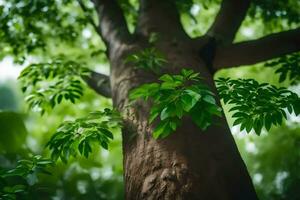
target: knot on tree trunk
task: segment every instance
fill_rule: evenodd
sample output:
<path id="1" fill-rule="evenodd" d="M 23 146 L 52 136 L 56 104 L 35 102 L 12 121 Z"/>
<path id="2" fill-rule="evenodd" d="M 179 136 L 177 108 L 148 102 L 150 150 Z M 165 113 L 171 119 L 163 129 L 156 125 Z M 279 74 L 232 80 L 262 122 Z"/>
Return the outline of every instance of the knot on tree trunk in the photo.
<path id="1" fill-rule="evenodd" d="M 188 173 L 188 167 L 184 164 L 176 163 L 176 161 L 172 163 L 172 166 L 165 168 L 157 169 L 149 174 L 144 180 L 142 187 L 142 199 L 178 199 L 178 197 L 184 198 L 191 194 L 192 182 L 191 177 Z"/>

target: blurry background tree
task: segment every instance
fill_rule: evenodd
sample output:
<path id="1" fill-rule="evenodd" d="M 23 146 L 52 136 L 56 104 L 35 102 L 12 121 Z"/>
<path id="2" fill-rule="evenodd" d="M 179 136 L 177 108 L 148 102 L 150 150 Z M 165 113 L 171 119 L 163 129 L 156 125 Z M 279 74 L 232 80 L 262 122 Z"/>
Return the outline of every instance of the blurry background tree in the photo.
<path id="1" fill-rule="evenodd" d="M 118 52 L 115 47 L 107 48 L 112 42 L 117 43 L 118 31 L 113 29 L 118 27 L 125 36 L 127 31 L 123 23 L 103 25 L 102 29 L 98 28 L 97 11 L 105 10 L 100 15 L 100 24 L 105 24 L 111 13 L 101 7 L 102 3 L 109 8 L 115 7 L 115 1 L 95 1 L 99 8 L 95 9 L 93 3 L 88 1 L 59 0 L 55 1 L 21 0 L 2 0 L 0 4 L 0 56 L 2 60 L 0 71 L 1 82 L 0 93 L 0 153 L 1 168 L 0 195 L 12 193 L 2 198 L 36 199 L 124 199 L 124 191 L 121 132 L 116 130 L 108 151 L 94 144 L 90 158 L 78 157 L 69 159 L 67 165 L 59 161 L 47 170 L 53 175 L 31 173 L 21 176 L 4 177 L 3 173 L 18 166 L 17 162 L 23 159 L 32 159 L 33 155 L 41 155 L 47 159 L 51 152 L 44 147 L 62 121 L 78 119 L 90 112 L 113 107 L 110 99 L 99 96 L 96 92 L 110 97 L 107 80 L 102 74 L 109 75 L 109 59 Z M 260 199 L 300 199 L 298 188 L 300 184 L 300 134 L 299 117 L 292 114 L 287 116 L 288 120 L 282 126 L 272 127 L 268 133 L 263 129 L 261 136 L 240 131 L 238 126 L 232 126 L 234 120 L 229 112 L 230 106 L 223 105 L 227 119 L 244 160 L 247 166 Z M 300 21 L 300 3 L 296 1 L 263 1 L 253 0 L 233 42 L 258 39 L 271 33 L 285 31 L 299 27 Z M 293 54 L 294 62 L 284 57 L 279 61 L 258 64 L 240 68 L 219 70 L 215 75 L 215 79 L 219 77 L 242 78 L 251 78 L 278 86 L 288 87 L 299 95 L 299 71 L 300 67 L 299 54 Z M 189 0 L 177 0 L 176 4 L 185 32 L 194 39 L 206 34 L 219 10 L 221 1 L 215 0 L 195 1 Z M 29 81 L 17 86 L 16 75 L 12 81 L 5 78 L 12 66 L 22 68 L 33 64 L 43 70 L 40 77 L 33 73 L 32 77 L 38 79 L 39 85 L 29 88 L 30 92 L 40 93 L 46 96 L 45 106 L 31 106 L 37 113 L 29 112 L 21 94 L 21 88 L 28 87 L 33 83 Z M 119 0 L 119 4 L 124 13 L 129 31 L 137 36 L 134 40 L 151 43 L 163 40 L 169 41 L 166 36 L 135 31 L 138 20 L 140 2 L 133 0 Z M 68 92 L 69 86 L 58 81 L 62 79 L 74 81 L 80 80 L 80 91 L 85 91 L 70 102 L 76 101 L 75 105 L 71 104 L 68 99 L 60 100 L 58 96 L 53 97 L 53 91 L 57 93 L 64 91 Z M 284 41 L 290 40 L 291 44 L 279 42 L 270 48 L 278 46 L 284 50 L 276 55 L 281 55 L 299 50 L 299 28 Z M 61 76 L 48 82 L 47 66 L 57 70 Z M 267 49 L 257 54 L 272 58 L 269 53 L 273 49 Z M 92 75 L 87 80 L 84 76 L 85 69 L 93 70 Z M 61 86 L 59 91 L 48 89 L 51 84 Z M 58 104 L 52 110 L 51 98 Z M 177 24 L 170 24 L 170 34 Z M 115 22 L 120 23 L 120 18 L 116 14 Z M 132 50 L 127 52 L 120 57 L 125 58 Z M 158 65 L 164 65 L 165 61 L 161 59 Z M 43 116 L 38 113 L 42 110 L 46 110 Z M 254 50 L 247 55 L 257 55 Z M 239 11 L 233 11 L 236 19 Z M 278 70 L 290 67 L 290 71 Z M 14 188 L 7 188 L 8 185 L 19 186 Z M 142 47 L 132 46 L 135 51 Z M 243 7 L 237 0 L 236 5 Z M 179 41 L 171 37 L 174 43 Z M 154 52 L 156 58 L 161 55 Z M 123 59 L 129 65 L 128 59 Z M 200 70 L 201 75 L 207 75 Z M 120 64 L 115 61 L 114 66 Z M 71 66 L 71 70 L 64 66 Z M 176 7 L 167 7 L 171 10 Z M 184 65 L 190 64 L 183 61 Z M 142 4 L 149 2 L 145 0 Z"/>

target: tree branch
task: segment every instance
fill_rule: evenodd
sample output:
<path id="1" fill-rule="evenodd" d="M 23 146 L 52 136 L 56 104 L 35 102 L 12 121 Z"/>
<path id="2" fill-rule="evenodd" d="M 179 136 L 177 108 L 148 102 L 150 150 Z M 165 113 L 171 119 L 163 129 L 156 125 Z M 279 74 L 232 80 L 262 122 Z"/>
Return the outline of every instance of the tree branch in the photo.
<path id="1" fill-rule="evenodd" d="M 109 77 L 103 74 L 97 73 L 92 71 L 90 77 L 84 79 L 89 86 L 91 88 L 99 94 L 105 97 L 111 98 L 111 89 Z"/>
<path id="2" fill-rule="evenodd" d="M 218 69 L 231 67 L 245 65 L 249 65 L 264 61 L 285 55 L 291 53 L 295 52 L 300 51 L 300 28 L 296 29 L 282 32 L 269 35 L 259 39 L 255 40 L 242 42 L 223 47 L 219 47 L 216 52 L 215 59 L 213 65 L 216 70 Z"/>
<path id="3" fill-rule="evenodd" d="M 92 17 L 92 16 L 89 15 L 89 11 L 87 7 L 86 9 L 86 7 L 82 1 L 83 0 L 77 0 L 77 1 L 83 12 L 85 16 L 96 32 L 101 38 L 101 34 L 99 29 Z"/>
<path id="4" fill-rule="evenodd" d="M 139 14 L 138 18 L 138 22 L 136 31 L 142 35 L 146 36 L 150 36 L 150 34 L 155 32 L 159 34 L 161 40 L 177 37 L 184 38 L 189 38 L 183 28 L 178 10 L 176 6 L 176 1 L 172 0 L 140 0 Z"/>
<path id="5" fill-rule="evenodd" d="M 116 0 L 92 0 L 95 5 L 95 7 L 99 17 L 99 26 L 98 28 L 102 38 L 108 48 L 113 46 L 113 45 L 128 41 L 128 40 L 131 36 L 128 30 L 125 18 L 123 15 L 123 12 L 119 6 Z"/>
<path id="6" fill-rule="evenodd" d="M 231 43 L 234 39 L 235 35 L 239 28 L 242 22 L 246 15 L 246 14 L 251 2 L 251 0 L 223 0 L 220 10 L 215 19 L 215 20 L 211 26 L 206 34 L 207 35 L 211 37 L 216 38 L 217 42 L 221 43 L 222 44 L 227 44 Z"/>

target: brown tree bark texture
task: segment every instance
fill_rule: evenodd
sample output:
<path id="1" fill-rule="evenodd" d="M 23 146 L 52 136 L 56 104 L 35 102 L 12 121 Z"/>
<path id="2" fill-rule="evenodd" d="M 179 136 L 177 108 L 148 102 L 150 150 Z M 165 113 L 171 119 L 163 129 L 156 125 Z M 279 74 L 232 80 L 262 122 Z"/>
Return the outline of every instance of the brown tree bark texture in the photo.
<path id="1" fill-rule="evenodd" d="M 128 46 L 121 46 L 115 50 L 111 57 L 111 63 L 112 67 L 111 76 L 112 93 L 114 105 L 125 114 L 125 125 L 123 133 L 124 176 L 126 199 L 203 199 L 212 200 L 257 199 L 252 183 L 245 166 L 236 146 L 225 119 L 218 121 L 222 124 L 211 126 L 207 131 L 202 131 L 187 118 L 183 122 L 182 126 L 174 133 L 165 139 L 155 140 L 151 134 L 154 126 L 148 124 L 148 115 L 151 104 L 141 101 L 136 102 L 132 107 L 126 107 L 128 100 L 128 92 L 133 88 L 146 82 L 151 82 L 155 80 L 155 77 L 142 71 L 136 70 L 124 63 L 124 59 L 132 50 L 141 48 L 139 44 Z M 174 74 L 179 73 L 182 67 L 187 67 L 200 72 L 207 82 L 214 90 L 213 79 L 212 75 L 208 72 L 193 45 L 191 40 L 184 40 L 175 42 L 171 40 L 165 40 L 159 43 L 156 47 L 165 54 L 169 62 L 165 68 L 165 73 L 169 73 Z"/>
<path id="2" fill-rule="evenodd" d="M 208 200 L 253 200 L 258 199 L 246 167 L 238 151 L 225 119 L 215 120 L 215 124 L 205 131 L 201 131 L 189 118 L 184 118 L 182 125 L 176 132 L 164 139 L 155 140 L 152 136 L 154 125 L 148 124 L 148 116 L 151 106 L 151 102 L 138 101 L 129 107 L 128 94 L 130 90 L 144 83 L 157 81 L 158 76 L 142 70 L 138 70 L 133 66 L 125 62 L 126 57 L 131 53 L 149 46 L 148 39 L 151 33 L 158 33 L 159 37 L 154 47 L 165 55 L 168 62 L 163 68 L 163 73 L 178 74 L 182 68 L 189 68 L 200 73 L 212 90 L 216 91 L 213 79 L 214 49 L 210 46 L 211 36 L 206 36 L 194 40 L 187 36 L 182 27 L 179 18 L 174 2 L 170 0 L 141 0 L 138 22 L 134 36 L 130 38 L 124 24 L 125 22 L 117 7 L 115 12 L 108 11 L 116 6 L 116 1 L 100 0 L 93 0 L 99 13 L 101 34 L 108 46 L 108 52 L 111 68 L 110 82 L 112 99 L 115 107 L 124 114 L 123 143 L 125 194 L 127 200 L 136 199 L 162 199 L 179 200 L 184 199 L 191 200 L 195 199 Z M 220 23 L 216 23 L 211 34 L 217 34 Z M 232 24 L 236 30 L 241 20 Z M 232 40 L 234 32 L 227 36 Z M 226 3 L 223 7 L 230 10 Z M 119 26 L 123 30 L 116 31 Z M 244 11 L 240 11 L 241 15 L 244 15 Z"/>

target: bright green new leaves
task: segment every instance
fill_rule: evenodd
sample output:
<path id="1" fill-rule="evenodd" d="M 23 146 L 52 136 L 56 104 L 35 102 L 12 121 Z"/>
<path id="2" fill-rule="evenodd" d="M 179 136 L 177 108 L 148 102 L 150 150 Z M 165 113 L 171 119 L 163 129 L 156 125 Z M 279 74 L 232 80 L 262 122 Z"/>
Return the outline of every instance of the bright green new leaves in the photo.
<path id="1" fill-rule="evenodd" d="M 288 78 L 291 82 L 291 84 L 295 84 L 300 83 L 300 55 L 299 53 L 295 53 L 285 56 L 284 56 L 266 64 L 266 65 L 271 67 L 275 67 L 279 68 L 274 72 L 278 74 L 279 74 L 279 82 L 282 82 Z"/>
<path id="2" fill-rule="evenodd" d="M 147 99 L 150 98 L 153 100 L 153 105 L 150 111 L 149 123 L 153 122 L 158 116 L 160 120 L 153 133 L 154 138 L 165 138 L 177 129 L 181 122 L 182 116 L 190 116 L 195 123 L 203 130 L 207 128 L 212 122 L 212 117 L 216 115 L 221 116 L 221 108 L 215 103 L 214 95 L 205 84 L 202 83 L 199 74 L 191 70 L 187 70 L 183 69 L 180 75 L 173 75 L 165 74 L 159 78 L 160 83 L 153 83 L 145 84 L 135 89 L 130 92 L 130 99 L 135 100 L 141 98 Z"/>
<path id="3" fill-rule="evenodd" d="M 41 156 L 37 155 L 33 157 L 29 160 L 27 159 L 19 160 L 17 163 L 17 164 L 16 168 L 6 171 L 1 171 L 0 176 L 2 178 L 4 178 L 12 176 L 18 176 L 25 177 L 29 174 L 33 173 L 38 172 L 49 174 L 51 172 L 49 172 L 44 168 L 46 168 L 54 163 L 51 160 L 42 158 Z"/>
<path id="4" fill-rule="evenodd" d="M 87 158 L 92 151 L 91 143 L 97 143 L 101 145 L 104 149 L 108 149 L 108 145 L 111 139 L 113 139 L 112 129 L 117 128 L 121 126 L 121 118 L 118 112 L 108 109 L 103 110 L 105 111 L 98 111 L 92 112 L 84 118 L 80 118 L 73 121 L 66 121 L 61 124 L 57 131 L 50 140 L 47 145 L 52 151 L 51 155 L 53 160 L 57 160 L 59 158 L 66 163 L 71 155 L 75 157 L 79 153 Z"/>
<path id="5" fill-rule="evenodd" d="M 130 55 L 126 58 L 126 62 L 134 64 L 134 65 L 137 69 L 141 69 L 149 71 L 151 71 L 157 74 L 161 72 L 161 69 L 166 62 L 167 62 L 162 54 L 156 49 L 152 47 L 151 47 Z"/>
<path id="6" fill-rule="evenodd" d="M 63 99 L 70 101 L 73 103 L 83 95 L 83 78 L 89 76 L 90 72 L 87 68 L 83 67 L 81 63 L 61 58 L 58 58 L 53 61 L 46 63 L 31 64 L 22 71 L 19 77 L 22 85 L 22 91 L 27 94 L 26 100 L 29 105 L 30 109 L 36 109 L 42 113 L 42 114 L 52 108 L 57 104 L 61 103 Z"/>
<path id="7" fill-rule="evenodd" d="M 51 160 L 42 158 L 41 156 L 35 156 L 31 158 L 33 159 L 27 159 L 19 160 L 16 167 L 8 170 L 0 169 L 0 199 L 16 199 L 16 195 L 19 193 L 25 193 L 28 187 L 28 184 L 25 184 L 28 177 L 40 173 L 51 174 L 49 173 L 51 172 L 47 171 L 47 168 L 54 164 Z M 20 184 L 14 184 L 9 181 L 10 176 L 11 177 L 20 177 L 25 180 L 24 183 Z"/>
<path id="8" fill-rule="evenodd" d="M 278 88 L 272 85 L 266 83 L 260 84 L 256 81 L 252 79 L 242 79 L 232 80 L 228 78 L 221 78 L 216 80 L 218 92 L 225 104 L 227 103 L 233 105 L 229 112 L 235 112 L 232 116 L 235 120 L 233 125 L 241 124 L 240 131 L 245 129 L 248 133 L 253 128 L 258 136 L 261 132 L 263 125 L 268 131 L 272 125 L 278 125 L 282 124 L 283 118 L 287 119 L 286 110 L 290 113 L 294 111 L 296 115 L 300 115 L 300 98 L 294 93 L 284 88 Z"/>

